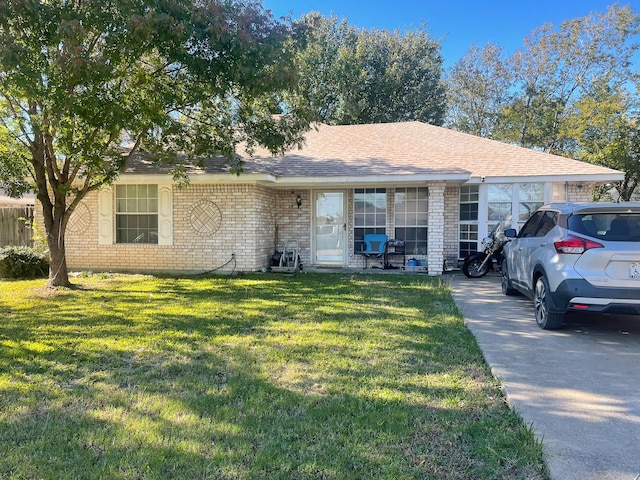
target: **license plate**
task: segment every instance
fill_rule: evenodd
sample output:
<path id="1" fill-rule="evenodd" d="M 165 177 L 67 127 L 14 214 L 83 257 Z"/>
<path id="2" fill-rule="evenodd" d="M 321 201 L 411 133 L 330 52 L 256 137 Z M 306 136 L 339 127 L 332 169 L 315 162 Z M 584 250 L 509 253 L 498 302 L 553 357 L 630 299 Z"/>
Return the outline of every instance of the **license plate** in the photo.
<path id="1" fill-rule="evenodd" d="M 631 263 L 629 266 L 629 274 L 630 278 L 635 279 L 640 279 L 640 263 Z"/>

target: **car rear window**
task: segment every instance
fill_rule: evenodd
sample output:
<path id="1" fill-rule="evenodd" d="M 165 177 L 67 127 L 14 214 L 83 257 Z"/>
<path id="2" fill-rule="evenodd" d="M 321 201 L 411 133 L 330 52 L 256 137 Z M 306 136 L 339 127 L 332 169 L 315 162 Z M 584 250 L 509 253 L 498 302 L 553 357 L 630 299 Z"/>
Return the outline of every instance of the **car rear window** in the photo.
<path id="1" fill-rule="evenodd" d="M 574 214 L 568 218 L 568 225 L 569 229 L 577 233 L 608 241 L 617 241 L 628 242 L 640 240 L 640 214 L 628 213 L 591 213 L 587 214 Z"/>

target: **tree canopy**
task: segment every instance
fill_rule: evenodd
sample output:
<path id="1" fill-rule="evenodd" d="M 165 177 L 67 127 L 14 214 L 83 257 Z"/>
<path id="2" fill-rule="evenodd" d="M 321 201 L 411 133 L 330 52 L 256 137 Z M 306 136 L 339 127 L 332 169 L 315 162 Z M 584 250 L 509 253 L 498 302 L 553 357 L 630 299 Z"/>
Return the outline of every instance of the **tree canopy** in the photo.
<path id="1" fill-rule="evenodd" d="M 493 44 L 489 44 L 482 48 L 471 46 L 467 54 L 456 63 L 448 73 L 446 77 L 448 109 L 446 125 L 454 129 L 482 137 L 492 137 L 495 130 L 499 128 L 503 111 L 511 99 L 510 87 L 512 82 L 512 74 L 507 65 L 502 48 Z"/>
<path id="2" fill-rule="evenodd" d="M 604 79 L 599 83 L 594 85 L 590 92 L 579 99 L 574 105 L 563 126 L 563 135 L 574 140 L 574 156 L 582 160 L 620 170 L 626 172 L 625 179 L 618 185 L 617 192 L 621 200 L 629 200 L 640 182 L 640 144 L 639 115 L 637 101 L 622 85 L 611 84 Z"/>
<path id="3" fill-rule="evenodd" d="M 127 0 L 0 0 L 0 180 L 16 195 L 25 188 L 24 177 L 30 178 L 42 208 L 51 261 L 50 286 L 68 285 L 64 245 L 65 226 L 78 203 L 90 192 L 115 180 L 128 156 L 142 148 L 156 153 L 156 158 L 175 162 L 180 153 L 190 159 L 223 152 L 231 161 L 236 147 L 241 142 L 249 148 L 260 143 L 275 153 L 299 141 L 309 122 L 293 99 L 297 79 L 291 56 L 292 24 L 276 20 L 256 1 L 216 0 L 138 0 L 134 2 Z"/>
<path id="4" fill-rule="evenodd" d="M 445 110 L 445 89 L 442 80 L 443 69 L 439 43 L 428 35 L 424 28 L 404 33 L 373 29 L 369 30 L 353 27 L 345 20 L 339 20 L 335 17 L 327 18 L 317 13 L 312 13 L 299 20 L 307 33 L 306 40 L 297 57 L 297 64 L 300 71 L 301 89 L 319 121 L 330 124 L 353 124 L 376 123 L 417 120 L 438 125 L 442 123 Z"/>

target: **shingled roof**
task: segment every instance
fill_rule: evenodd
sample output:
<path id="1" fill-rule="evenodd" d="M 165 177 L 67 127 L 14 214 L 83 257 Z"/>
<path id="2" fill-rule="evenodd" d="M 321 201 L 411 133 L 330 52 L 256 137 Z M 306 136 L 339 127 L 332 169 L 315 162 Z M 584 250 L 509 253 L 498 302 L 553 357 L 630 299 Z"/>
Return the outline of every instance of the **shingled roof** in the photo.
<path id="1" fill-rule="evenodd" d="M 283 156 L 274 157 L 265 151 L 257 150 L 253 157 L 245 157 L 245 174 L 267 174 L 280 179 L 299 180 L 311 178 L 328 180 L 343 177 L 367 178 L 393 176 L 399 178 L 405 177 L 456 178 L 462 180 L 485 177 L 549 177 L 601 181 L 622 180 L 623 172 L 579 161 L 511 145 L 419 122 L 397 123 L 335 126 L 318 124 L 306 134 L 306 141 L 301 149 L 292 149 Z M 192 175 L 226 173 L 228 169 L 223 159 L 207 159 L 203 168 L 192 168 Z M 160 173 L 151 161 L 142 163 L 132 162 L 125 173 Z"/>

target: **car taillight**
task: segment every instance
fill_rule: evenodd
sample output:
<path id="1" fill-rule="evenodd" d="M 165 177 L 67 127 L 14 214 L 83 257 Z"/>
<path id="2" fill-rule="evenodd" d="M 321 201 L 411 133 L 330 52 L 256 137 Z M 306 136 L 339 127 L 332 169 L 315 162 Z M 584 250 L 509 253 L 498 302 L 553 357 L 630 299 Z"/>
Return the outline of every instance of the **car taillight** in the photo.
<path id="1" fill-rule="evenodd" d="M 554 245 L 557 253 L 564 254 L 581 254 L 590 249 L 597 248 L 604 248 L 604 245 L 597 242 L 585 239 L 579 237 L 569 236 L 565 240 L 554 242 Z"/>

